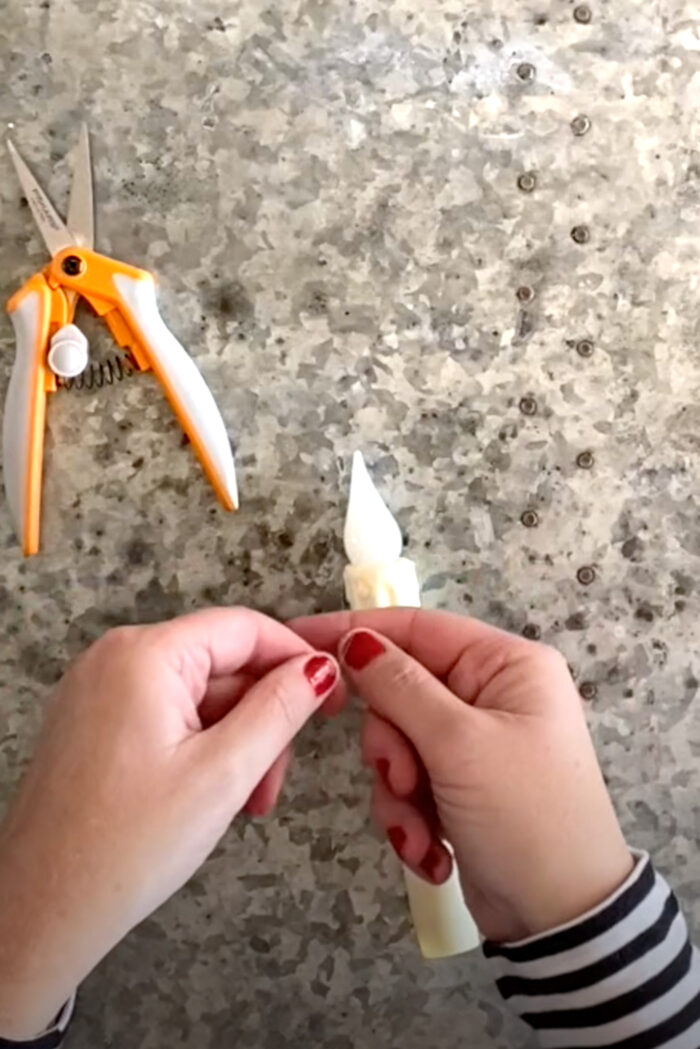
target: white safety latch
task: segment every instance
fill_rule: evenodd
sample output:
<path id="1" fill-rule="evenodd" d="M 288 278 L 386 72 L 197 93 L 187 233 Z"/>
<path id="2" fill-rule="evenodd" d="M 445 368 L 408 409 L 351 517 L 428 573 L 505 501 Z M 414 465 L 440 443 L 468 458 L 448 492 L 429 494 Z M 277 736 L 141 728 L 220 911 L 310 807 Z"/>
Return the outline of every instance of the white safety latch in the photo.
<path id="1" fill-rule="evenodd" d="M 79 376 L 87 368 L 88 358 L 88 340 L 82 331 L 75 325 L 70 324 L 61 328 L 51 339 L 48 357 L 48 364 L 53 373 L 61 378 L 70 379 Z"/>

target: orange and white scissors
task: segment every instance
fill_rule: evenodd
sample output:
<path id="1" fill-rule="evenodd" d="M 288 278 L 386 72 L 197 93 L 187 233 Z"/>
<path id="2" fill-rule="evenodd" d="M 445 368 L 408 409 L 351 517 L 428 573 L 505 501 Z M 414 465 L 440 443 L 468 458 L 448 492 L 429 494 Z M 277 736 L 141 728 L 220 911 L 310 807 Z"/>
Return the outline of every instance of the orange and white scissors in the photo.
<path id="1" fill-rule="evenodd" d="M 235 466 L 226 428 L 213 397 L 195 363 L 165 325 L 158 311 L 152 274 L 95 253 L 92 176 L 87 128 L 83 128 L 76 157 L 67 221 L 65 225 L 11 142 L 7 142 L 21 186 L 40 232 L 52 258 L 46 269 L 32 277 L 7 305 L 16 335 L 16 354 L 6 399 L 3 433 L 3 463 L 5 488 L 11 514 L 25 555 L 35 554 L 39 549 L 44 436 L 47 394 L 57 390 L 57 378 L 69 379 L 80 374 L 87 365 L 87 339 L 73 323 L 77 299 L 84 298 L 109 327 L 117 344 L 125 347 L 139 370 L 153 369 L 223 506 L 232 511 L 238 506 Z"/>

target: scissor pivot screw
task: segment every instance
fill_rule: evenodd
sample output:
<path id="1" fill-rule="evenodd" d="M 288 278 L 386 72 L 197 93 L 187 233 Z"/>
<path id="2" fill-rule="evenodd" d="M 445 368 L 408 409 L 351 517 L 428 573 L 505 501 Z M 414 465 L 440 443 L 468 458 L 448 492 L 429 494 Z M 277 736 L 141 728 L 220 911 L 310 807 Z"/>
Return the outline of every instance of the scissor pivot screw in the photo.
<path id="1" fill-rule="evenodd" d="M 85 270 L 85 262 L 78 256 L 70 255 L 65 258 L 62 263 L 62 269 L 65 274 L 69 276 L 78 276 Z"/>

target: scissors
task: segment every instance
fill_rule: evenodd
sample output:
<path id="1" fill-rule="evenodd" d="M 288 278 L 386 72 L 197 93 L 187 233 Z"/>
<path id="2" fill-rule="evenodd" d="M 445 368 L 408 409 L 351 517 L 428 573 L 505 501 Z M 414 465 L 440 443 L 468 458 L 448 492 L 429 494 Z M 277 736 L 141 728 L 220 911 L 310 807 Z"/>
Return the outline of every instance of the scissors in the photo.
<path id="1" fill-rule="evenodd" d="M 87 339 L 73 323 L 77 301 L 83 298 L 107 324 L 116 343 L 125 348 L 138 371 L 153 370 L 222 505 L 230 511 L 239 507 L 234 460 L 224 422 L 211 393 L 195 363 L 165 325 L 157 308 L 154 277 L 148 272 L 95 253 L 93 190 L 88 131 L 83 125 L 75 161 L 67 221 L 63 222 L 11 141 L 8 146 L 21 187 L 52 259 L 46 268 L 32 277 L 10 300 L 7 307 L 16 335 L 16 353 L 7 394 L 3 430 L 3 461 L 5 490 L 15 528 L 25 555 L 36 554 L 39 548 L 44 437 L 47 395 L 56 391 L 60 380 L 80 375 L 88 363 Z"/>

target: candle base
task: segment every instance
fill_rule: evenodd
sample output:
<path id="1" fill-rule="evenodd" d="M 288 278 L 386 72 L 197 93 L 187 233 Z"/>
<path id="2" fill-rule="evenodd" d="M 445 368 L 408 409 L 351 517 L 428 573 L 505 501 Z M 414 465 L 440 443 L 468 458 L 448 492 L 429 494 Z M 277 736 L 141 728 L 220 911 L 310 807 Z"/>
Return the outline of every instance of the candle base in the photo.
<path id="1" fill-rule="evenodd" d="M 450 877 L 442 886 L 434 886 L 424 881 L 404 866 L 405 881 L 410 910 L 421 953 L 428 961 L 451 957 L 472 951 L 480 945 L 479 931 L 464 901 L 456 863 Z"/>
<path id="2" fill-rule="evenodd" d="M 420 587 L 414 562 L 406 558 L 400 558 L 389 564 L 348 565 L 344 571 L 344 579 L 347 602 L 352 610 L 366 610 L 391 607 L 420 607 Z"/>

